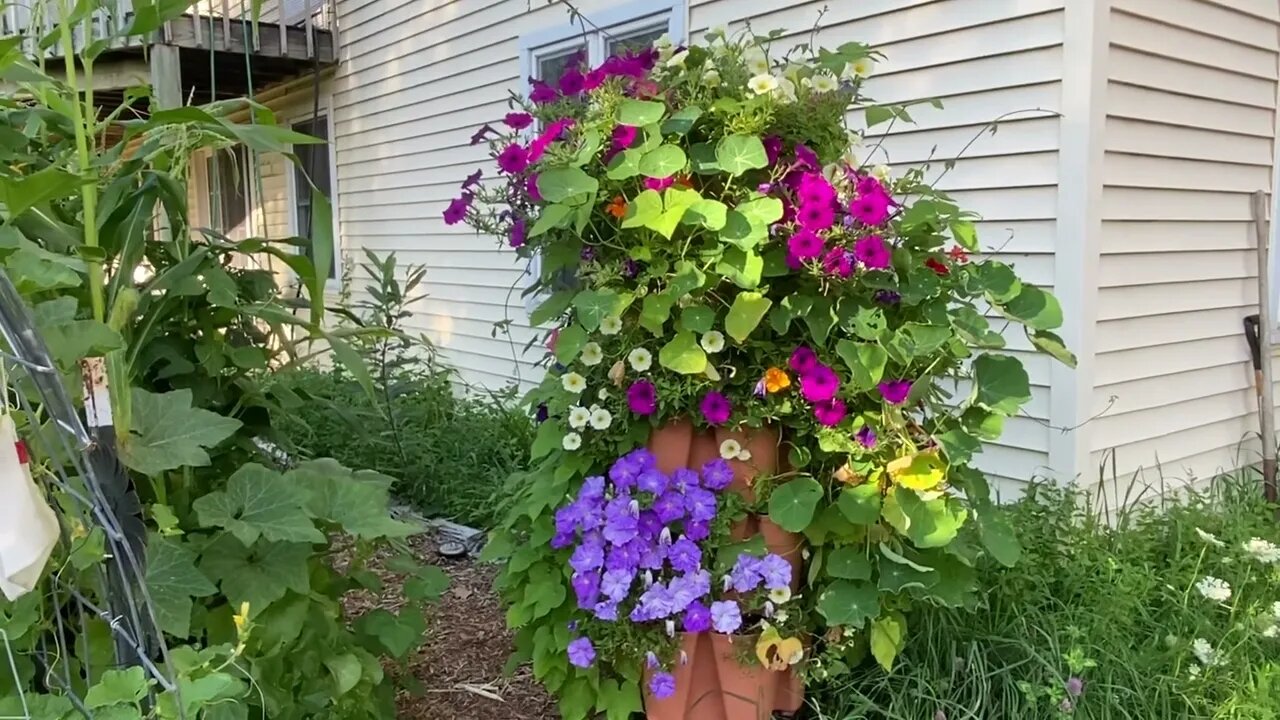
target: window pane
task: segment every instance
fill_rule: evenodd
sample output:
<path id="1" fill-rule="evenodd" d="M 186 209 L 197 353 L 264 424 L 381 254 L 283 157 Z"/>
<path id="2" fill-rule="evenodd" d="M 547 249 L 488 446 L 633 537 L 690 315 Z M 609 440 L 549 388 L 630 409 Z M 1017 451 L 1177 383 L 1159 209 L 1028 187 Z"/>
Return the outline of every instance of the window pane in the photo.
<path id="1" fill-rule="evenodd" d="M 660 37 L 668 31 L 665 22 L 662 26 L 636 31 L 607 38 L 606 50 L 608 55 L 617 55 L 629 51 L 635 51 L 647 49 Z"/>
<path id="2" fill-rule="evenodd" d="M 297 145 L 294 150 L 300 162 L 294 166 L 295 210 L 299 237 L 314 239 L 311 226 L 312 218 L 312 185 L 327 198 L 332 199 L 330 168 L 332 147 L 328 142 L 328 123 L 326 115 L 292 125 L 292 130 L 325 140 L 323 144 Z M 331 251 L 327 277 L 334 277 L 337 265 L 336 253 Z M 314 262 L 314 248 L 306 246 L 303 253 Z"/>
<path id="3" fill-rule="evenodd" d="M 237 146 L 224 151 L 215 151 L 206 161 L 206 175 L 210 189 L 209 216 L 212 229 L 230 239 L 237 240 L 248 238 L 248 217 L 249 169 L 248 154 L 245 146 Z"/>
<path id="4" fill-rule="evenodd" d="M 554 54 L 544 55 L 537 58 L 536 78 L 555 87 L 566 69 L 575 66 L 580 66 L 585 63 L 587 50 L 585 44 L 577 47 L 565 49 Z"/>

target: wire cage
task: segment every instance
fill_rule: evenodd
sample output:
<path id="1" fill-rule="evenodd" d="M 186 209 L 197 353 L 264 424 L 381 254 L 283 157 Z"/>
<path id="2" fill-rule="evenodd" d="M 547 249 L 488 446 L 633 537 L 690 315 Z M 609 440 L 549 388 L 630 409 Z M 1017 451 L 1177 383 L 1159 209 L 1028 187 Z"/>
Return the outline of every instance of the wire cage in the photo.
<path id="1" fill-rule="evenodd" d="M 87 690 L 105 671 L 124 670 L 145 675 L 146 696 L 138 699 L 143 710 L 155 707 L 160 692 L 178 693 L 171 674 L 167 649 L 146 584 L 146 529 L 132 481 L 117 458 L 114 433 L 108 413 L 87 409 L 88 423 L 72 401 L 73 374 L 57 367 L 27 305 L 8 276 L 0 270 L 0 368 L 6 389 L 5 412 L 12 418 L 30 461 L 32 476 L 58 520 L 58 542 L 34 591 L 13 601 L 0 600 L 0 720 L 44 720 L 50 698 L 88 718 L 96 717 Z M 95 395 L 105 403 L 105 375 L 99 371 L 85 391 L 86 407 Z"/>

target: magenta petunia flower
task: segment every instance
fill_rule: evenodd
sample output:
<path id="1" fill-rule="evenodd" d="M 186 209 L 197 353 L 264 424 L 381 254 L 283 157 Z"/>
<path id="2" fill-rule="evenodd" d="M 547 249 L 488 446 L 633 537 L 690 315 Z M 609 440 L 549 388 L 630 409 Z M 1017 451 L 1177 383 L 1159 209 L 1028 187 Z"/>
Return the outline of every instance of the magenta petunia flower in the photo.
<path id="1" fill-rule="evenodd" d="M 650 691 L 656 699 L 662 700 L 670 697 L 675 693 L 676 685 L 676 681 L 673 675 L 669 673 L 660 671 L 654 673 L 650 679 L 649 686 Z"/>
<path id="2" fill-rule="evenodd" d="M 527 240 L 526 224 L 524 218 L 517 218 L 513 223 L 509 235 L 509 246 L 513 248 L 518 248 L 523 246 Z"/>
<path id="3" fill-rule="evenodd" d="M 830 205 L 836 198 L 835 190 L 827 180 L 819 173 L 807 173 L 802 177 L 797 190 L 797 199 L 803 205 Z"/>
<path id="4" fill-rule="evenodd" d="M 816 154 L 806 146 L 798 143 L 795 148 L 795 153 L 797 162 L 797 166 L 816 171 L 821 168 L 821 164 Z"/>
<path id="5" fill-rule="evenodd" d="M 815 352 L 811 349 L 802 345 L 794 350 L 789 359 L 789 367 L 797 373 L 802 375 L 811 371 L 820 364 Z"/>
<path id="6" fill-rule="evenodd" d="M 804 229 L 795 233 L 788 241 L 788 251 L 790 255 L 801 261 L 813 259 L 821 256 L 824 249 L 824 241 L 809 229 Z"/>
<path id="7" fill-rule="evenodd" d="M 877 443 L 878 438 L 874 429 L 869 425 L 865 425 L 857 431 L 854 436 L 857 441 L 865 447 L 869 449 L 874 447 Z"/>
<path id="8" fill-rule="evenodd" d="M 820 231 L 828 229 L 834 224 L 834 212 L 830 204 L 822 204 L 808 203 L 800 206 L 797 215 L 797 221 L 802 227 L 811 231 Z"/>
<path id="9" fill-rule="evenodd" d="M 801 394 L 808 401 L 812 403 L 821 403 L 828 402 L 833 399 L 839 390 L 841 382 L 838 374 L 830 368 L 822 364 L 818 364 L 807 373 L 802 373 L 800 378 Z"/>
<path id="10" fill-rule="evenodd" d="M 579 94 L 583 91 L 586 80 L 581 71 L 576 68 L 569 68 L 564 71 L 559 81 L 559 89 L 562 94 L 567 97 L 575 96 Z"/>
<path id="11" fill-rule="evenodd" d="M 699 407 L 705 420 L 712 425 L 721 425 L 728 421 L 732 412 L 732 406 L 729 400 L 724 395 L 717 391 L 710 391 L 703 398 Z"/>
<path id="12" fill-rule="evenodd" d="M 570 118 L 561 118 L 548 126 L 530 145 L 528 159 L 530 164 L 538 161 L 552 142 L 558 140 L 565 131 L 574 124 L 574 120 Z"/>
<path id="13" fill-rule="evenodd" d="M 515 112 L 506 114 L 503 123 L 514 130 L 522 130 L 532 125 L 533 119 L 530 114 L 522 112 Z"/>
<path id="14" fill-rule="evenodd" d="M 542 199 L 537 183 L 539 173 L 533 173 L 525 179 L 525 190 L 531 200 L 535 201 L 541 201 Z"/>
<path id="15" fill-rule="evenodd" d="M 769 165 L 775 165 L 779 158 L 783 147 L 783 142 L 781 138 L 777 136 L 771 135 L 763 138 L 762 141 L 766 154 L 767 160 Z"/>
<path id="16" fill-rule="evenodd" d="M 650 415 L 656 411 L 657 403 L 656 388 L 650 380 L 638 380 L 630 385 L 627 391 L 627 400 L 629 409 L 639 415 Z"/>
<path id="17" fill-rule="evenodd" d="M 481 180 L 483 171 L 478 169 L 467 177 L 461 186 L 461 190 L 465 191 L 474 186 L 478 185 L 480 180 Z"/>
<path id="18" fill-rule="evenodd" d="M 889 196 L 882 192 L 862 193 L 851 202 L 849 212 L 854 218 L 868 226 L 877 226 L 885 222 L 889 215 Z"/>
<path id="19" fill-rule="evenodd" d="M 532 89 L 528 99 L 535 104 L 547 104 L 555 101 L 558 96 L 556 90 L 549 85 L 541 81 L 536 80 L 532 81 Z"/>
<path id="20" fill-rule="evenodd" d="M 638 133 L 638 127 L 627 125 L 616 125 L 611 134 L 612 141 L 615 148 L 625 149 L 630 147 L 636 140 Z"/>
<path id="21" fill-rule="evenodd" d="M 528 150 L 518 143 L 514 143 L 504 148 L 497 158 L 497 163 L 502 171 L 509 174 L 517 174 L 523 172 L 528 166 L 530 160 Z"/>
<path id="22" fill-rule="evenodd" d="M 596 655 L 591 641 L 585 637 L 579 637 L 568 644 L 567 652 L 570 663 L 579 668 L 587 668 L 591 667 L 595 660 Z"/>
<path id="23" fill-rule="evenodd" d="M 823 268 L 828 274 L 848 279 L 853 273 L 855 266 L 855 256 L 845 248 L 835 247 L 828 251 L 823 260 Z"/>
<path id="24" fill-rule="evenodd" d="M 473 197 L 470 193 L 464 192 L 461 196 L 452 200 L 443 214 L 446 225 L 453 225 L 463 221 L 467 211 L 470 207 Z"/>
<path id="25" fill-rule="evenodd" d="M 819 403 L 814 406 L 814 415 L 820 424 L 830 427 L 838 425 L 846 416 L 847 412 L 846 407 L 843 401 L 837 398 L 824 403 Z"/>
<path id="26" fill-rule="evenodd" d="M 588 72 L 585 76 L 583 91 L 589 92 L 598 88 L 607 79 L 607 75 L 602 69 L 598 68 Z"/>
<path id="27" fill-rule="evenodd" d="M 646 178 L 644 181 L 645 188 L 661 192 L 674 184 L 674 176 L 669 176 L 662 178 Z"/>
<path id="28" fill-rule="evenodd" d="M 857 260 L 869 269 L 884 269 L 889 267 L 891 259 L 891 253 L 883 238 L 877 235 L 871 235 L 859 239 L 855 244 L 854 251 Z"/>
<path id="29" fill-rule="evenodd" d="M 485 139 L 489 133 L 493 132 L 493 128 L 487 124 L 485 124 L 472 135 L 470 139 L 470 145 L 477 145 Z"/>
<path id="30" fill-rule="evenodd" d="M 878 178 L 872 175 L 864 175 L 857 180 L 856 189 L 859 194 L 880 194 L 888 197 L 888 192 Z"/>
<path id="31" fill-rule="evenodd" d="M 878 385 L 879 392 L 886 401 L 894 405 L 900 405 L 905 401 L 912 387 L 912 381 L 904 379 L 890 380 L 882 382 Z"/>

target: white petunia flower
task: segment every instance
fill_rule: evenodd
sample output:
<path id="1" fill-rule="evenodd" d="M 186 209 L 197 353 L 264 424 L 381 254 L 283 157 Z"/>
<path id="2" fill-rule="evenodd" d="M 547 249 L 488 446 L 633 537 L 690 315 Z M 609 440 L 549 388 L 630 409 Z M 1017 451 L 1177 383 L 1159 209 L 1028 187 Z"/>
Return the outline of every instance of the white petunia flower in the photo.
<path id="1" fill-rule="evenodd" d="M 714 354 L 722 351 L 725 346 L 725 339 L 723 334 L 718 331 L 712 330 L 703 334 L 700 343 L 701 347 L 708 353 Z"/>
<path id="2" fill-rule="evenodd" d="M 769 591 L 768 596 L 770 601 L 778 605 L 784 604 L 790 600 L 792 596 L 790 589 L 787 587 L 783 587 Z"/>
<path id="3" fill-rule="evenodd" d="M 874 72 L 875 66 L 875 60 L 869 57 L 864 57 L 850 64 L 850 68 L 845 69 L 847 70 L 851 69 L 854 77 L 865 78 L 869 76 Z"/>
<path id="4" fill-rule="evenodd" d="M 574 406 L 570 408 L 568 416 L 568 422 L 571 427 L 577 430 L 585 428 L 589 421 L 592 413 L 586 408 L 579 406 Z"/>
<path id="5" fill-rule="evenodd" d="M 721 77 L 718 71 L 714 69 L 709 69 L 702 75 L 702 83 L 710 88 L 718 87 L 721 82 Z"/>
<path id="6" fill-rule="evenodd" d="M 1194 528 L 1195 532 L 1202 541 L 1208 544 L 1218 547 L 1225 547 L 1225 543 L 1219 539 L 1213 534 L 1205 531 L 1199 528 Z"/>
<path id="7" fill-rule="evenodd" d="M 589 421 L 592 428 L 598 430 L 605 430 L 611 426 L 612 418 L 611 413 L 607 410 L 603 408 L 597 408 L 591 412 Z"/>
<path id="8" fill-rule="evenodd" d="M 774 95 L 781 101 L 785 103 L 794 103 L 797 99 L 795 83 L 785 77 L 776 77 L 777 87 L 774 91 Z"/>
<path id="9" fill-rule="evenodd" d="M 1207 576 L 1197 583 L 1196 588 L 1203 597 L 1216 602 L 1225 602 L 1231 598 L 1232 592 L 1230 585 L 1227 582 L 1215 577 Z"/>
<path id="10" fill-rule="evenodd" d="M 611 316 L 602 319 L 599 326 L 600 332 L 604 335 L 610 336 L 615 335 L 621 331 L 622 325 L 620 318 Z"/>
<path id="11" fill-rule="evenodd" d="M 839 86 L 838 81 L 832 74 L 825 72 L 820 72 L 813 76 L 809 81 L 809 85 L 815 92 L 822 93 L 834 92 Z"/>
<path id="12" fill-rule="evenodd" d="M 738 458 L 743 451 L 741 444 L 737 441 L 733 439 L 726 439 L 721 444 L 719 450 L 721 458 L 727 460 L 733 460 Z"/>
<path id="13" fill-rule="evenodd" d="M 652 42 L 655 49 L 671 48 L 673 46 L 673 42 L 669 34 L 664 33 Z"/>
<path id="14" fill-rule="evenodd" d="M 577 432 L 571 432 L 566 434 L 562 440 L 562 447 L 568 451 L 573 451 L 579 449 L 582 443 L 582 438 Z"/>
<path id="15" fill-rule="evenodd" d="M 892 169 L 887 165 L 881 164 L 876 166 L 872 170 L 872 175 L 883 183 L 886 183 L 890 181 L 892 176 Z"/>
<path id="16" fill-rule="evenodd" d="M 600 345 L 594 342 L 588 342 L 582 349 L 579 358 L 584 365 L 589 366 L 595 366 L 600 364 L 603 359 L 603 354 Z"/>
<path id="17" fill-rule="evenodd" d="M 774 620 L 780 624 L 787 622 L 789 615 L 785 610 L 779 610 L 775 613 Z"/>
<path id="18" fill-rule="evenodd" d="M 561 379 L 563 389 L 571 393 L 578 394 L 584 391 L 586 387 L 586 381 L 583 376 L 575 372 L 571 372 L 564 375 Z"/>
<path id="19" fill-rule="evenodd" d="M 628 356 L 628 361 L 633 370 L 640 372 L 644 372 L 650 369 L 652 362 L 652 355 L 646 348 L 636 348 L 631 351 Z"/>
<path id="20" fill-rule="evenodd" d="M 1198 638 L 1191 644 L 1191 650 L 1200 664 L 1206 667 L 1210 667 L 1219 664 L 1221 659 L 1218 653 L 1206 639 Z"/>
<path id="21" fill-rule="evenodd" d="M 1243 544 L 1243 550 L 1259 562 L 1265 564 L 1280 564 L 1280 547 L 1279 547 L 1267 540 L 1259 538 L 1254 538 Z"/>
<path id="22" fill-rule="evenodd" d="M 754 94 L 759 95 L 769 94 L 778 88 L 778 80 L 774 76 L 762 73 L 753 77 L 748 81 L 747 86 Z"/>
<path id="23" fill-rule="evenodd" d="M 743 55 L 743 59 L 748 71 L 754 75 L 765 75 L 769 74 L 770 67 L 767 57 L 763 51 L 756 47 L 747 50 Z"/>
<path id="24" fill-rule="evenodd" d="M 671 58 L 666 61 L 666 66 L 670 68 L 683 68 L 686 60 L 689 54 L 689 50 L 683 50 L 671 56 Z"/>
<path id="25" fill-rule="evenodd" d="M 610 395 L 607 388 L 601 387 L 597 394 L 598 401 L 605 401 L 609 399 Z"/>

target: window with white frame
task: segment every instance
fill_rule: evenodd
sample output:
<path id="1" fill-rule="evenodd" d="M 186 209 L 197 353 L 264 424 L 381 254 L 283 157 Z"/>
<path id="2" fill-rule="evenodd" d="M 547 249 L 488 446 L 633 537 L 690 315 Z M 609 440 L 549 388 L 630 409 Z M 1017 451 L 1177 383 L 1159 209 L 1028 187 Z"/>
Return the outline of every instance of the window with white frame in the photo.
<path id="1" fill-rule="evenodd" d="M 244 240 L 252 235 L 250 206 L 252 173 L 247 148 L 241 144 L 222 150 L 216 150 L 205 156 L 204 167 L 205 178 L 208 191 L 206 213 L 209 229 L 231 240 Z"/>
<path id="2" fill-rule="evenodd" d="M 575 22 L 521 37 L 522 77 L 547 83 L 554 87 L 568 68 L 580 65 L 597 68 L 608 56 L 646 48 L 665 34 L 676 43 L 683 42 L 686 34 L 686 0 L 653 0 L 648 2 L 631 2 L 588 15 L 589 22 Z M 534 255 L 527 269 L 527 283 L 531 284 L 541 273 L 540 256 Z M 526 309 L 531 311 L 547 297 L 545 293 L 529 294 L 526 299 Z"/>
<path id="3" fill-rule="evenodd" d="M 312 186 L 330 202 L 331 210 L 333 206 L 333 156 L 332 145 L 329 139 L 329 125 L 328 116 L 323 114 L 310 119 L 294 123 L 291 128 L 297 132 L 323 140 L 325 143 L 301 145 L 293 149 L 299 160 L 293 165 L 292 190 L 292 216 L 296 236 L 310 240 L 314 243 L 315 237 L 312 227 L 312 207 L 313 203 Z M 335 244 L 330 249 L 330 256 L 327 279 L 336 279 L 339 265 L 339 250 Z M 314 262 L 314 246 L 308 245 L 303 247 L 303 253 Z M 336 240 L 336 233 L 331 233 L 330 237 Z"/>

